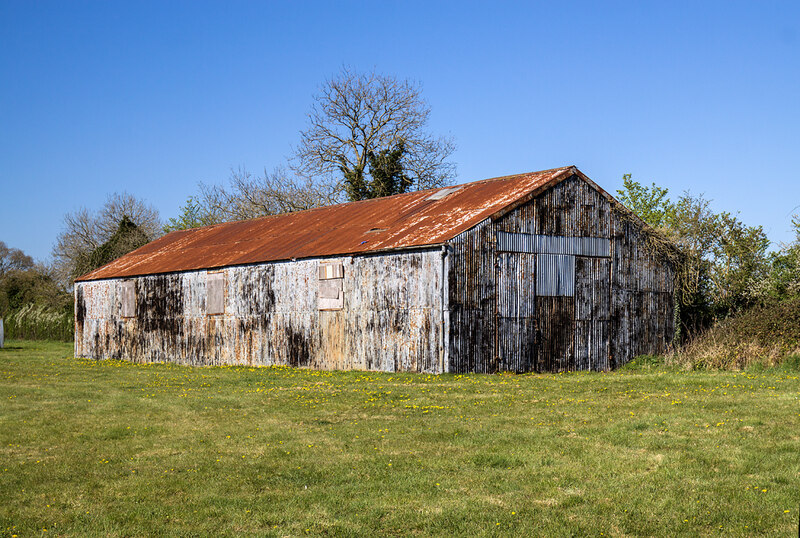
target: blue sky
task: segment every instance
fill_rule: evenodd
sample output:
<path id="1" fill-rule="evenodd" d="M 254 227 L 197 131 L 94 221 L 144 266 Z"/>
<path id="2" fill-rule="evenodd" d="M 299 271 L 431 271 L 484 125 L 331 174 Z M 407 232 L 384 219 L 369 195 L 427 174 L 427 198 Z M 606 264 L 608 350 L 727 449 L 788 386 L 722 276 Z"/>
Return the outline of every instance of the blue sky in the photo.
<path id="1" fill-rule="evenodd" d="M 0 239 L 42 260 L 49 255 L 65 214 L 80 207 L 99 208 L 109 193 L 127 191 L 150 202 L 168 219 L 201 182 L 224 182 L 233 166 L 258 171 L 281 164 L 292 151 L 317 87 L 344 65 L 418 80 L 432 109 L 430 131 L 455 137 L 459 182 L 573 164 L 613 194 L 628 171 L 639 181 L 667 186 L 675 196 L 688 189 L 712 199 L 714 208 L 738 213 L 747 224 L 762 224 L 773 242 L 790 240 L 790 217 L 800 204 L 800 2 L 341 2 L 45 2 L 0 0 Z"/>

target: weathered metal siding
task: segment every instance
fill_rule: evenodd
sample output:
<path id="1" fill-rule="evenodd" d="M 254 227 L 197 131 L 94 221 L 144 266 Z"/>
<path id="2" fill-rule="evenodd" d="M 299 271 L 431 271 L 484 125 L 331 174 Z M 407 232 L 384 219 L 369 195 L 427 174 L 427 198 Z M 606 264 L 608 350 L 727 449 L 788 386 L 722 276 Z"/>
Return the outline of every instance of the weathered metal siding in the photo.
<path id="1" fill-rule="evenodd" d="M 491 372 L 496 370 L 495 316 L 497 307 L 495 289 L 496 267 L 493 228 L 488 220 L 472 229 L 457 236 L 450 243 L 451 250 L 448 267 L 448 304 L 450 319 L 449 344 L 449 372 Z"/>
<path id="2" fill-rule="evenodd" d="M 451 356 L 450 372 L 605 370 L 623 364 L 638 354 L 663 352 L 672 337 L 672 268 L 661 253 L 645 249 L 650 240 L 640 224 L 613 209 L 610 200 L 578 176 L 570 177 L 494 221 L 488 220 L 453 239 L 449 278 L 449 306 L 452 318 L 449 344 Z"/>
<path id="3" fill-rule="evenodd" d="M 198 271 L 76 283 L 76 356 L 96 358 L 120 358 L 144 362 L 173 362 L 196 365 L 244 364 L 253 365 L 287 365 L 326 369 L 352 369 L 431 372 L 440 371 L 443 359 L 442 332 L 446 325 L 442 307 L 443 259 L 441 251 L 432 249 L 393 254 L 335 258 L 344 265 L 344 309 L 323 312 L 318 309 L 319 264 L 332 259 L 313 259 L 232 267 L 221 270 L 224 277 L 224 314 L 206 315 L 208 271 Z M 120 293 L 124 282 L 133 280 L 137 300 L 135 318 L 122 318 Z"/>
<path id="4" fill-rule="evenodd" d="M 610 344 L 610 367 L 616 367 L 641 354 L 660 354 L 666 352 L 671 343 L 674 332 L 674 286 L 675 268 L 660 248 L 638 224 L 622 213 L 612 212 L 612 277 L 611 302 L 612 338 Z"/>

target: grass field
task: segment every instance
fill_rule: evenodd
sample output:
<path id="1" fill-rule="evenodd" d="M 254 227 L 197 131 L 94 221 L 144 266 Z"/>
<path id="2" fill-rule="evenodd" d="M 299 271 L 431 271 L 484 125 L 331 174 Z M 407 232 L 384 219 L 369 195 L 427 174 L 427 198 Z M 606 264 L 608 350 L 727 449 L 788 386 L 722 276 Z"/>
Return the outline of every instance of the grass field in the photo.
<path id="1" fill-rule="evenodd" d="M 71 359 L 69 344 L 10 341 L 0 354 L 0 536 L 61 535 L 356 535 L 748 535 L 797 536 L 800 496 L 800 374 L 791 370 L 752 372 L 684 372 L 655 366 L 610 373 L 436 376 L 350 372 L 322 372 L 282 368 L 196 368 Z"/>

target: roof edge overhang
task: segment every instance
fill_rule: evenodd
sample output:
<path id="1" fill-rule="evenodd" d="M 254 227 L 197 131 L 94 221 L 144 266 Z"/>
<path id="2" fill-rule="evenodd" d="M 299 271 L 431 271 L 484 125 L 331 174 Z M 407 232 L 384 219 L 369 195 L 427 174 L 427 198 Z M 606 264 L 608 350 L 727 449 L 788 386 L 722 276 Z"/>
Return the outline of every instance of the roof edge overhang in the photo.
<path id="1" fill-rule="evenodd" d="M 171 271 L 165 271 L 157 273 L 143 273 L 95 278 L 85 278 L 95 272 L 93 271 L 75 279 L 74 283 L 80 283 L 113 280 L 120 280 L 152 276 L 176 274 L 205 271 L 216 271 L 227 268 L 236 267 L 244 267 L 318 259 L 328 259 L 361 256 L 384 255 L 390 253 L 397 253 L 409 251 L 436 250 L 449 244 L 449 240 L 440 242 L 428 244 L 388 248 L 354 252 L 278 259 L 256 262 L 230 264 L 217 266 L 199 267 L 190 269 Z"/>

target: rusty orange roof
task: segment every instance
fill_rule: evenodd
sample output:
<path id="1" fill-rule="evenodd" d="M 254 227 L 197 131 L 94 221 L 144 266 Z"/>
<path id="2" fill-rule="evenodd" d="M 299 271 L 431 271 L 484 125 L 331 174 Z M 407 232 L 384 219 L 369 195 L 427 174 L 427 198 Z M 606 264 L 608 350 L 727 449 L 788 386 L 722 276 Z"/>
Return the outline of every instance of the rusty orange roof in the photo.
<path id="1" fill-rule="evenodd" d="M 304 258 L 354 254 L 442 244 L 491 216 L 504 213 L 529 199 L 535 194 L 576 173 L 602 191 L 573 166 L 484 180 L 451 187 L 412 192 L 381 198 L 335 205 L 297 212 L 172 232 L 75 280 L 82 281 L 214 268 L 237 265 Z"/>

